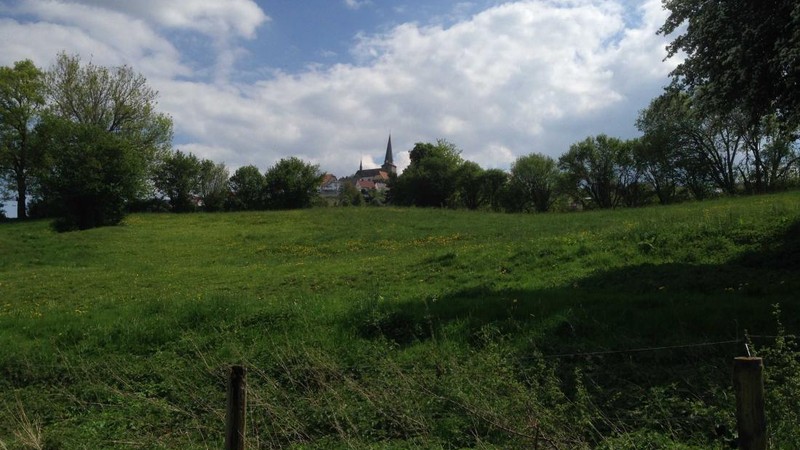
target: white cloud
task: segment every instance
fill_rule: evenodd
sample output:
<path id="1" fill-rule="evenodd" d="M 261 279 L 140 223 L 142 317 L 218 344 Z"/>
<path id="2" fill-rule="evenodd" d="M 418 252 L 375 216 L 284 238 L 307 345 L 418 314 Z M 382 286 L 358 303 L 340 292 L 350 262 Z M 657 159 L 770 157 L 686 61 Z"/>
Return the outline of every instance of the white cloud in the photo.
<path id="1" fill-rule="evenodd" d="M 258 27 L 269 18 L 253 0 L 146 0 L 124 1 L 92 0 L 25 0 L 23 8 L 38 11 L 61 7 L 73 8 L 83 5 L 96 10 L 114 11 L 136 19 L 154 23 L 167 28 L 190 30 L 213 36 L 222 36 L 233 35 L 245 38 L 253 38 Z"/>
<path id="2" fill-rule="evenodd" d="M 322 168 L 342 176 L 355 172 L 363 155 L 365 165 L 381 163 L 388 133 L 392 131 L 396 165 L 403 169 L 408 163 L 407 151 L 417 142 L 446 138 L 464 150 L 464 156 L 486 167 L 507 168 L 516 157 L 536 151 L 556 157 L 587 135 L 605 133 L 623 135 L 632 133 L 636 115 L 658 92 L 673 64 L 663 64 L 665 39 L 654 34 L 664 17 L 659 0 L 640 1 L 638 10 L 626 10 L 627 5 L 611 0 L 532 0 L 507 3 L 482 11 L 449 27 L 402 24 L 381 35 L 360 35 L 353 50 L 359 63 L 316 66 L 295 74 L 277 72 L 253 84 L 232 84 L 222 75 L 212 83 L 188 76 L 185 64 L 178 62 L 188 57 L 159 32 L 159 27 L 178 28 L 211 35 L 217 27 L 227 37 L 219 39 L 218 58 L 233 68 L 239 55 L 229 39 L 252 37 L 267 15 L 255 13 L 253 1 L 232 1 L 234 12 L 225 12 L 208 5 L 222 3 L 213 1 L 174 2 L 115 2 L 84 0 L 65 8 L 63 2 L 26 2 L 29 13 L 40 20 L 26 25 L 12 20 L 0 20 L 0 37 L 15 60 L 32 54 L 51 58 L 60 48 L 94 56 L 96 62 L 115 64 L 121 59 L 147 75 L 160 94 L 160 108 L 174 117 L 178 147 L 238 167 L 252 163 L 264 169 L 282 157 L 295 155 L 320 164 Z M 61 40 L 58 50 L 49 38 L 36 38 L 41 32 Z M 629 25 L 631 14 L 638 16 L 634 26 Z"/>
<path id="3" fill-rule="evenodd" d="M 344 3 L 347 8 L 355 10 L 359 9 L 364 6 L 371 4 L 372 4 L 372 0 L 344 0 Z"/>
<path id="4" fill-rule="evenodd" d="M 538 151 L 556 157 L 567 150 L 570 144 L 595 133 L 631 134 L 636 114 L 659 90 L 670 67 L 662 63 L 664 42 L 653 33 L 661 22 L 659 0 L 644 3 L 640 28 L 626 29 L 622 6 L 614 2 L 575 1 L 564 7 L 558 2 L 524 1 L 494 7 L 449 28 L 404 24 L 383 35 L 361 36 L 354 50 L 361 62 L 357 65 L 337 65 L 296 74 L 281 74 L 235 91 L 213 91 L 203 86 L 203 94 L 179 96 L 196 100 L 174 113 L 180 130 L 182 123 L 194 124 L 182 131 L 235 149 L 239 161 L 228 161 L 240 165 L 254 163 L 264 168 L 282 156 L 303 155 L 340 175 L 353 172 L 364 155 L 365 164 L 377 164 L 382 156 L 387 133 L 393 129 L 396 159 L 400 168 L 408 164 L 406 152 L 416 142 L 446 138 L 464 149 L 464 156 L 486 167 L 507 167 L 520 155 Z"/>

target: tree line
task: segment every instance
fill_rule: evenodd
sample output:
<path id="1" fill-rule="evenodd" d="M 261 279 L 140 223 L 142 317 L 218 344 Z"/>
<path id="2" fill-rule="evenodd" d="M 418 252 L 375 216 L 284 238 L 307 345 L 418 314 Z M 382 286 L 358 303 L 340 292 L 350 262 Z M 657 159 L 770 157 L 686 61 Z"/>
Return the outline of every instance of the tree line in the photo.
<path id="1" fill-rule="evenodd" d="M 177 212 L 204 210 L 278 209 L 310 206 L 321 176 L 318 167 L 294 158 L 281 160 L 262 175 L 253 165 L 241 168 L 230 177 L 225 165 L 172 149 L 173 125 L 170 117 L 156 111 L 157 94 L 147 83 L 145 78 L 127 66 L 109 68 L 81 61 L 79 57 L 62 53 L 48 70 L 41 70 L 30 60 L 16 62 L 12 67 L 0 67 L 0 191 L 17 202 L 17 218 L 53 217 L 56 230 L 83 229 L 118 224 L 130 210 L 167 210 Z"/>
<path id="2" fill-rule="evenodd" d="M 665 204 L 717 195 L 760 194 L 798 186 L 800 165 L 797 134 L 800 129 L 800 4 L 792 0 L 707 2 L 700 0 L 664 0 L 669 16 L 659 32 L 665 35 L 679 32 L 668 47 L 668 58 L 682 53 L 684 59 L 671 74 L 672 83 L 639 114 L 636 124 L 642 136 L 626 140 L 599 134 L 575 143 L 557 159 L 539 153 L 519 157 L 508 171 L 484 168 L 462 158 L 460 149 L 446 140 L 416 144 L 410 152 L 410 165 L 400 176 L 392 176 L 386 196 L 373 196 L 367 203 L 351 185 L 344 191 L 342 204 L 372 204 L 545 212 L 553 209 L 635 207 L 655 203 Z M 231 177 L 224 165 L 172 149 L 172 119 L 156 111 L 156 92 L 128 66 L 105 68 L 62 53 L 50 69 L 43 71 L 27 60 L 0 69 L 0 186 L 8 198 L 17 198 L 17 217 L 56 217 L 56 228 L 65 230 L 117 224 L 129 210 L 210 211 L 300 208 L 313 205 L 322 176 L 319 167 L 295 158 L 283 159 L 262 174 L 256 166 L 241 167 Z"/>
<path id="3" fill-rule="evenodd" d="M 669 14 L 658 34 L 675 35 L 668 47 L 668 59 L 680 54 L 683 60 L 671 74 L 671 84 L 640 113 L 636 125 L 642 134 L 638 139 L 622 140 L 604 135 L 593 136 L 576 143 L 557 160 L 537 153 L 518 158 L 506 176 L 495 170 L 482 170 L 473 163 L 462 161 L 452 144 L 440 141 L 430 149 L 431 144 L 418 144 L 412 151 L 411 166 L 394 183 L 391 195 L 398 203 L 426 206 L 486 207 L 511 211 L 544 211 L 567 204 L 592 208 L 634 207 L 657 202 L 663 204 L 718 195 L 757 194 L 797 187 L 800 167 L 798 144 L 800 125 L 800 4 L 795 0 L 731 0 L 717 3 L 700 0 L 664 0 L 663 5 Z M 447 180 L 433 179 L 446 174 Z M 420 189 L 421 184 L 432 190 Z"/>

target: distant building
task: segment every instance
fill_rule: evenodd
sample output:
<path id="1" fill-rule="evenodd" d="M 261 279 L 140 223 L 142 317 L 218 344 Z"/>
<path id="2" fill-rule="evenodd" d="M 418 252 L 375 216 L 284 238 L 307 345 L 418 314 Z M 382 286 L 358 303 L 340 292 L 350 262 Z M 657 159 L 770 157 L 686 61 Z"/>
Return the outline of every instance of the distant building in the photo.
<path id="1" fill-rule="evenodd" d="M 323 177 L 323 179 L 320 186 L 319 191 L 322 196 L 337 196 L 341 189 L 341 181 L 334 175 L 326 173 Z"/>
<path id="2" fill-rule="evenodd" d="M 363 163 L 360 162 L 359 169 L 353 177 L 355 180 L 370 179 L 373 181 L 388 180 L 391 174 L 396 174 L 396 167 L 393 162 L 393 152 L 392 147 L 391 136 L 390 134 L 388 141 L 383 165 L 379 168 L 375 169 L 363 169 Z"/>
<path id="3" fill-rule="evenodd" d="M 390 135 L 388 141 L 383 165 L 379 168 L 371 169 L 363 169 L 363 162 L 360 162 L 358 171 L 353 176 L 338 178 L 331 174 L 325 174 L 321 183 L 319 190 L 320 194 L 324 197 L 335 197 L 340 193 L 344 184 L 349 182 L 359 190 L 366 195 L 370 191 L 383 191 L 387 189 L 387 185 L 389 180 L 392 175 L 396 174 L 396 167 L 393 161 L 393 155 L 392 144 Z"/>

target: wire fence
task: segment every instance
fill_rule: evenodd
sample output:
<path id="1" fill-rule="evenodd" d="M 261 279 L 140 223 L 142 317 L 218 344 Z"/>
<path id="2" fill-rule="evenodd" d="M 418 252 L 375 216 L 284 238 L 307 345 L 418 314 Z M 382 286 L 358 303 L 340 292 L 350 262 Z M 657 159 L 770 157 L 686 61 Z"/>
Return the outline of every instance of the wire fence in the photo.
<path id="1" fill-rule="evenodd" d="M 403 361 L 393 357 L 344 365 L 320 348 L 304 347 L 273 355 L 268 368 L 259 360 L 241 361 L 247 369 L 247 402 L 242 408 L 243 422 L 247 422 L 247 448 L 282 448 L 294 442 L 313 442 L 326 433 L 352 449 L 360 446 L 362 432 L 372 438 L 417 439 L 423 449 L 437 418 L 426 417 L 404 399 L 436 404 L 439 411 L 461 415 L 473 423 L 477 439 L 491 440 L 495 433 L 540 448 L 579 448 L 606 435 L 621 434 L 640 425 L 654 422 L 653 416 L 634 409 L 618 410 L 610 416 L 597 407 L 592 410 L 593 419 L 582 424 L 570 424 L 560 431 L 549 422 L 557 419 L 542 416 L 544 407 L 558 403 L 532 392 L 547 382 L 528 379 L 517 374 L 493 375 L 486 385 L 475 375 L 488 368 L 502 371 L 504 367 L 556 360 L 565 361 L 587 358 L 682 352 L 720 347 L 728 349 L 718 353 L 729 355 L 721 365 L 728 365 L 733 357 L 746 354 L 746 343 L 777 338 L 760 335 L 744 338 L 655 346 L 529 355 L 502 352 L 472 361 Z M 201 440 L 206 448 L 218 448 L 226 422 L 227 380 L 230 364 L 207 356 L 197 348 L 196 353 L 186 356 L 186 366 L 202 370 L 202 387 L 197 387 L 198 376 L 169 378 L 167 387 L 151 386 L 146 374 L 120 372 L 112 362 L 97 375 L 77 361 L 63 360 L 53 364 L 27 361 L 29 371 L 52 370 L 66 373 L 71 380 L 85 380 L 90 385 L 103 385 L 102 392 L 92 395 L 69 389 L 45 390 L 40 401 L 74 406 L 66 415 L 53 414 L 45 420 L 48 425 L 80 425 L 76 411 L 109 412 L 116 416 L 139 412 L 191 424 L 159 437 L 161 443 L 184 439 Z M 6 429 L 34 429 L 36 420 L 24 411 L 31 408 L 24 397 L 5 409 L 6 417 L 16 417 L 14 424 Z M 678 429 L 688 427 L 699 419 L 693 416 L 660 414 L 663 429 Z M 560 395 L 566 409 L 588 408 L 593 405 L 571 395 Z M 363 414 L 387 432 L 383 434 L 366 431 Z M 504 402 L 491 398 L 505 391 L 510 396 L 530 396 Z M 584 373 L 583 383 L 601 390 L 603 386 Z M 590 427 L 578 439 L 571 437 L 571 432 L 582 426 Z M 106 440 L 110 446 L 142 441 Z M 323 422 L 328 429 L 321 432 L 310 429 Z M 321 418 L 303 416 L 310 412 L 328 415 Z M 636 386 L 635 395 L 641 395 L 648 387 Z M 471 372 L 469 364 L 486 365 Z M 352 409 L 351 402 L 361 402 L 361 406 Z M 508 419 L 509 410 L 518 416 Z M 531 377 L 549 374 L 535 372 Z"/>

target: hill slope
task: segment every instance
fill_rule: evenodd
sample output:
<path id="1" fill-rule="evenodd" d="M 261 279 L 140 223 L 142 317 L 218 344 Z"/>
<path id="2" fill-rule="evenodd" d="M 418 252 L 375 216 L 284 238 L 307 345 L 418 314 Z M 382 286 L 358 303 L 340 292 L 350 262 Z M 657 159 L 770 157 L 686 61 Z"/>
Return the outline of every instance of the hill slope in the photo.
<path id="1" fill-rule="evenodd" d="M 544 442 L 555 448 L 665 446 L 708 447 L 733 438 L 730 360 L 744 352 L 744 331 L 757 336 L 776 335 L 775 303 L 788 332 L 798 331 L 800 192 L 654 208 L 573 214 L 513 215 L 414 209 L 320 209 L 287 212 L 130 216 L 124 226 L 55 235 L 44 222 L 0 224 L 0 402 L 0 441 L 9 447 L 79 448 L 85 446 L 219 448 L 223 438 L 226 368 L 241 362 L 250 368 L 249 436 L 251 448 L 353 448 L 509 448 Z M 774 375 L 791 377 L 797 354 L 780 347 Z M 800 380 L 794 379 L 771 407 L 797 400 Z M 773 428 L 775 443 L 800 433 L 779 421 Z M 755 347 L 775 351 L 774 339 L 753 337 Z"/>

